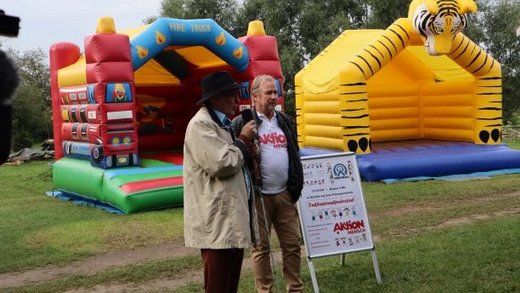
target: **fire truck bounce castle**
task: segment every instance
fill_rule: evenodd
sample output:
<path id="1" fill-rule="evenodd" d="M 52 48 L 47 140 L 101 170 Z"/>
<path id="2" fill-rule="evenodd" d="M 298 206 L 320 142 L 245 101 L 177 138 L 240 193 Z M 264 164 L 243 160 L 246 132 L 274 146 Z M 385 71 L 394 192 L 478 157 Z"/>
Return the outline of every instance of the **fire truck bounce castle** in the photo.
<path id="1" fill-rule="evenodd" d="M 85 38 L 85 49 L 82 55 L 77 45 L 70 43 L 58 43 L 51 46 L 50 53 L 54 132 L 56 161 L 53 165 L 53 181 L 57 189 L 52 195 L 105 203 L 123 213 L 177 206 L 182 206 L 183 198 L 182 169 L 182 151 L 185 129 L 190 119 L 198 109 L 196 102 L 200 97 L 200 81 L 203 76 L 217 70 L 228 70 L 240 83 L 241 109 L 250 105 L 249 85 L 254 77 L 260 74 L 270 74 L 277 79 L 278 92 L 282 93 L 282 75 L 276 39 L 265 34 L 262 22 L 256 21 L 250 22 L 248 35 L 237 40 L 211 19 L 198 19 L 188 20 L 161 18 L 151 24 L 117 34 L 113 18 L 106 17 L 99 20 L 95 34 Z M 279 104 L 283 106 L 283 98 L 280 94 Z"/>
<path id="2" fill-rule="evenodd" d="M 447 1 L 414 0 L 410 6 L 409 17 L 399 19 L 385 30 L 347 30 L 296 75 L 296 106 L 299 142 L 302 155 L 309 155 L 348 151 L 356 152 L 361 177 L 367 181 L 425 176 L 436 176 L 487 171 L 520 172 L 520 151 L 511 150 L 501 142 L 502 121 L 501 110 L 502 105 L 500 64 L 460 32 L 466 21 L 464 13 L 476 11 L 475 3 L 469 0 Z M 53 165 L 54 196 L 86 199 L 112 207 L 118 212 L 127 213 L 183 205 L 182 150 L 185 127 L 198 108 L 196 102 L 200 96 L 200 80 L 204 75 L 217 70 L 227 70 L 240 82 L 241 110 L 250 105 L 249 89 L 252 79 L 259 74 L 270 74 L 278 80 L 279 105 L 283 105 L 283 80 L 276 39 L 265 34 L 261 21 L 250 22 L 247 36 L 236 39 L 209 18 L 188 20 L 161 18 L 148 25 L 118 33 L 111 17 L 99 19 L 96 33 L 85 38 L 83 55 L 76 44 L 56 43 L 50 49 L 50 56 L 56 161 Z M 439 30 L 438 25 L 451 26 Z"/>

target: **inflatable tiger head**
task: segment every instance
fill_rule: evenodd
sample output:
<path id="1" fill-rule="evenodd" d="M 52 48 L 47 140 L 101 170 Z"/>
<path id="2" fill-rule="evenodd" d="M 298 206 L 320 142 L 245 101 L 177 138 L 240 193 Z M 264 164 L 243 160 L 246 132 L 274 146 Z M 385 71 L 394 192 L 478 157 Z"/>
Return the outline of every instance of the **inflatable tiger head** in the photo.
<path id="1" fill-rule="evenodd" d="M 449 53 L 452 45 L 452 41 L 456 34 L 466 28 L 467 22 L 466 13 L 471 12 L 477 12 L 477 6 L 475 1 L 471 0 L 414 0 L 410 5 L 408 14 L 408 18 L 411 22 L 416 32 L 420 34 L 425 44 L 426 49 L 430 55 L 440 55 Z"/>

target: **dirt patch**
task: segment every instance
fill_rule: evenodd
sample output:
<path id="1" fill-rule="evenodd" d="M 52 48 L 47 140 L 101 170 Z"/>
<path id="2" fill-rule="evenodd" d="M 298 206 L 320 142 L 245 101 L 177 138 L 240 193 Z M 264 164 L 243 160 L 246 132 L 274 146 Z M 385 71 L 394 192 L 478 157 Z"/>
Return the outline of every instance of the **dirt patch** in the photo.
<path id="1" fill-rule="evenodd" d="M 12 288 L 51 281 L 73 275 L 90 276 L 110 268 L 142 263 L 147 261 L 156 260 L 163 260 L 191 255 L 199 255 L 199 249 L 187 248 L 180 244 L 164 244 L 158 246 L 133 249 L 129 250 L 112 252 L 88 258 L 84 260 L 75 262 L 62 267 L 52 266 L 48 266 L 28 271 L 0 274 L 0 289 Z M 102 292 L 147 292 L 178 288 L 192 282 L 200 282 L 204 279 L 202 271 L 190 271 L 183 274 L 176 276 L 176 279 L 164 279 L 152 280 L 144 284 L 136 284 L 132 283 L 100 285 L 90 288 L 79 288 L 67 291 L 71 293 Z M 252 270 L 252 263 L 250 258 L 246 258 L 243 263 L 242 270 L 243 272 Z M 276 263 L 281 263 L 281 253 L 277 250 L 274 255 Z"/>
<path id="2" fill-rule="evenodd" d="M 202 271 L 192 271 L 176 276 L 176 279 L 162 279 L 152 280 L 144 284 L 134 284 L 130 283 L 107 285 L 100 285 L 90 288 L 79 288 L 67 291 L 67 293 L 89 293 L 120 292 L 158 292 L 166 290 L 173 290 L 194 282 L 202 282 L 204 277 Z M 242 274 L 252 271 L 252 262 L 251 258 L 245 258 L 242 267 Z M 281 255 L 280 251 L 276 251 L 274 255 L 275 261 L 277 265 L 281 264 Z M 277 274 L 281 274 L 281 270 L 277 268 Z M 303 246 L 301 251 L 304 251 Z"/>
<path id="3" fill-rule="evenodd" d="M 520 192 L 512 192 L 514 193 L 500 194 L 494 194 L 489 196 L 476 198 L 467 199 L 459 200 L 454 200 L 447 202 L 441 203 L 437 202 L 434 204 L 429 203 L 420 205 L 414 205 L 404 206 L 379 213 L 370 214 L 370 218 L 374 219 L 380 216 L 400 216 L 412 213 L 416 213 L 428 211 L 432 211 L 444 209 L 448 207 L 460 206 L 461 205 L 476 204 L 494 201 L 503 199 L 508 198 L 520 198 Z"/>
<path id="4" fill-rule="evenodd" d="M 490 214 L 476 214 L 466 217 L 457 218 L 451 219 L 440 224 L 435 226 L 427 227 L 435 229 L 461 225 L 474 223 L 480 220 L 483 220 L 491 218 L 496 218 L 509 215 L 520 214 L 520 208 L 515 208 L 511 209 Z"/>
<path id="5" fill-rule="evenodd" d="M 203 272 L 191 272 L 188 274 L 182 275 L 177 279 L 172 280 L 168 280 L 162 279 L 148 282 L 148 283 L 139 285 L 135 284 L 125 284 L 103 285 L 99 285 L 89 288 L 80 288 L 67 291 L 65 293 L 113 293 L 126 292 L 128 293 L 133 292 L 137 293 L 146 292 L 155 292 L 165 290 L 170 290 L 181 287 L 189 283 L 194 282 L 200 282 L 203 278 Z"/>
<path id="6" fill-rule="evenodd" d="M 52 266 L 48 266 L 28 271 L 0 274 L 0 289 L 25 285 L 43 282 L 61 278 L 72 275 L 80 275 L 87 276 L 92 275 L 112 267 L 117 267 L 144 262 L 149 260 L 173 258 L 198 253 L 198 251 L 193 249 L 187 248 L 180 244 L 164 244 L 159 246 L 131 249 L 133 250 L 116 251 L 88 258 L 84 260 L 75 262 L 62 267 Z"/>

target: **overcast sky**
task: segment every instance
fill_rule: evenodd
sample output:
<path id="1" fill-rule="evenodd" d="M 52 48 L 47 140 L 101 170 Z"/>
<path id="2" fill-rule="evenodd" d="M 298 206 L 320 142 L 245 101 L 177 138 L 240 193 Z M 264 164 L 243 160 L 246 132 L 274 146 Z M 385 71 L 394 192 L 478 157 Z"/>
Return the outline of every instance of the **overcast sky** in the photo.
<path id="1" fill-rule="evenodd" d="M 17 38 L 9 38 L 0 36 L 0 40 L 6 47 L 21 50 L 35 49 L 39 47 L 48 53 L 49 48 L 53 43 L 65 41 L 77 44 L 83 52 L 83 39 L 88 35 L 95 33 L 96 26 L 98 18 L 104 16 L 113 16 L 117 30 L 139 27 L 145 18 L 158 15 L 160 6 L 161 0 L 46 0 L 42 1 L 36 0 L 1 0 L 0 7 L 7 15 L 17 16 L 21 18 L 19 34 Z"/>

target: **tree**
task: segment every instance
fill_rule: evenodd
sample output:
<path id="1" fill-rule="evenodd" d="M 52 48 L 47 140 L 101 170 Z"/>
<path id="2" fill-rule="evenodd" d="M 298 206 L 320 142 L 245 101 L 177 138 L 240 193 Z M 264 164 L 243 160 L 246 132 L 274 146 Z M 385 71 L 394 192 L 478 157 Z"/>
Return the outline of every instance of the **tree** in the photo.
<path id="1" fill-rule="evenodd" d="M 367 16 L 367 12 L 365 4 L 361 1 L 346 0 L 340 1 L 305 1 L 300 16 L 296 19 L 301 41 L 301 49 L 304 53 L 305 62 L 309 61 L 316 56 L 344 31 L 348 29 L 357 29 L 362 28 L 365 24 Z"/>
<path id="2" fill-rule="evenodd" d="M 237 20 L 237 27 L 247 28 L 247 22 L 256 19 L 264 21 L 266 33 L 276 37 L 285 80 L 284 84 L 286 103 L 285 108 L 289 114 L 294 115 L 294 77 L 304 66 L 308 62 L 320 52 L 345 29 L 362 27 L 366 14 L 365 7 L 358 1 L 351 0 L 345 1 L 335 0 L 331 1 L 301 0 L 278 1 L 272 0 L 263 1 L 259 0 L 244 1 Z"/>
<path id="3" fill-rule="evenodd" d="M 12 136 L 14 150 L 26 147 L 30 147 L 35 143 L 39 142 L 52 136 L 52 120 L 49 75 L 49 69 L 44 60 L 47 57 L 41 49 L 31 50 L 20 53 L 10 50 L 9 52 L 14 61 L 17 65 L 20 79 L 20 84 L 15 94 L 13 102 L 13 127 Z"/>
<path id="4" fill-rule="evenodd" d="M 286 111 L 290 114 L 294 114 L 294 91 L 288 91 L 294 88 L 294 75 L 303 67 L 304 57 L 304 52 L 299 44 L 301 43 L 299 31 L 296 20 L 299 16 L 304 1 L 291 0 L 287 1 L 265 0 L 251 0 L 244 1 L 243 5 L 239 10 L 239 16 L 237 19 L 237 29 L 238 35 L 244 35 L 246 34 L 249 21 L 255 20 L 259 20 L 263 21 L 266 33 L 275 36 L 277 39 L 279 54 L 284 75 L 285 105 Z"/>
<path id="5" fill-rule="evenodd" d="M 399 18 L 406 18 L 408 13 L 409 5 L 410 7 L 411 0 L 368 0 L 368 8 L 367 8 L 370 12 L 368 23 L 368 28 L 379 29 L 385 29 L 389 26 L 396 20 Z"/>

